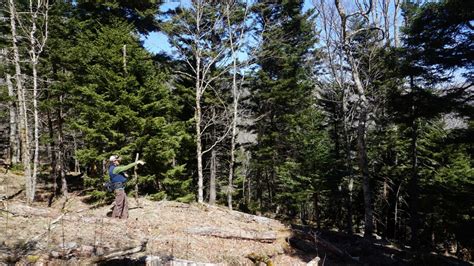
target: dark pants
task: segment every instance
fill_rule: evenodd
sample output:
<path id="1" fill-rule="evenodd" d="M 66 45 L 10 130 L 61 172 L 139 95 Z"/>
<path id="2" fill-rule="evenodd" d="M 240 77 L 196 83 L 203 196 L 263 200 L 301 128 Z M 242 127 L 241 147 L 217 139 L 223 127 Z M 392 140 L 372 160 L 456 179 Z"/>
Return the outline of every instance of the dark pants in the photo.
<path id="1" fill-rule="evenodd" d="M 128 218 L 128 207 L 127 196 L 124 190 L 125 189 L 115 189 L 115 204 L 112 215 L 113 218 L 126 219 Z"/>

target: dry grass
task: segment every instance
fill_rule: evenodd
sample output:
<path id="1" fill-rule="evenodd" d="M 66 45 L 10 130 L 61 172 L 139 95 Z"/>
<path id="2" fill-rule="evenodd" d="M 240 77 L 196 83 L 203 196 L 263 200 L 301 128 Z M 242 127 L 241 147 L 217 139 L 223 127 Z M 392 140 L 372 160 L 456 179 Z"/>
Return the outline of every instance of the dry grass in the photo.
<path id="1" fill-rule="evenodd" d="M 94 208 L 84 202 L 86 197 L 71 194 L 70 198 L 56 201 L 51 207 L 47 208 L 47 202 L 37 202 L 31 207 L 26 206 L 20 196 L 0 202 L 0 208 L 4 210 L 0 214 L 0 261 L 22 263 L 66 260 L 80 264 L 88 264 L 94 256 L 113 250 L 137 246 L 144 240 L 148 240 L 146 250 L 139 255 L 171 256 L 182 259 L 230 265 L 252 264 L 250 257 L 256 254 L 270 259 L 274 265 L 305 265 L 304 259 L 293 254 L 285 240 L 289 233 L 289 229 L 276 220 L 248 215 L 229 210 L 223 207 L 195 204 L 186 204 L 169 201 L 154 202 L 143 198 L 138 199 L 142 208 L 138 208 L 134 199 L 129 198 L 130 218 L 126 220 L 119 220 L 106 217 L 111 209 L 110 205 Z M 278 237 L 273 243 L 262 243 L 257 241 L 196 235 L 188 232 L 189 228 L 199 227 L 199 226 L 225 229 L 230 231 L 275 232 Z M 10 185 L 6 192 L 0 188 L 0 194 L 15 191 L 21 188 L 21 177 L 12 175 L 0 175 L 0 183 Z"/>

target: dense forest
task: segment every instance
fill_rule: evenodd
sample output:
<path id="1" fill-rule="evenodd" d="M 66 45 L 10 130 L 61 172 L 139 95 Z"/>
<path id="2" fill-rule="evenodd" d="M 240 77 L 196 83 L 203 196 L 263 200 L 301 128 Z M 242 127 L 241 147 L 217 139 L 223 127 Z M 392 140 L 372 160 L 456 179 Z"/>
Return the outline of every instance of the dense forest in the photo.
<path id="1" fill-rule="evenodd" d="M 2 122 L 8 129 L 2 138 L 7 143 L 1 162 L 11 170 L 21 171 L 24 177 L 26 198 L 32 204 L 39 182 L 48 183 L 51 188 L 51 202 L 72 192 L 71 183 L 78 179 L 96 201 L 109 197 L 102 185 L 108 178 L 106 169 L 109 156 L 119 154 L 126 163 L 141 159 L 146 162 L 128 187 L 130 191 L 150 198 L 224 205 L 231 209 L 273 217 L 285 221 L 375 238 L 379 237 L 421 250 L 440 250 L 469 260 L 474 247 L 473 89 L 474 75 L 474 0 L 415 1 L 401 0 L 328 0 L 182 1 L 173 5 L 168 1 L 140 0 L 134 1 L 2 0 L 0 12 L 0 100 Z M 152 33 L 164 34 L 173 49 L 158 54 L 145 49 L 144 40 Z"/>

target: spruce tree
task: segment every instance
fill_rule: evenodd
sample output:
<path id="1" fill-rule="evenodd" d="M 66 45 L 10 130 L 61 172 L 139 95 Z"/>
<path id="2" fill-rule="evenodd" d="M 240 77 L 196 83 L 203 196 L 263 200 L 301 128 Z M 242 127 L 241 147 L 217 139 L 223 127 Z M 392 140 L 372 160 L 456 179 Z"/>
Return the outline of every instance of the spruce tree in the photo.
<path id="1" fill-rule="evenodd" d="M 301 200 L 307 192 L 300 195 L 293 190 L 307 189 L 306 185 L 311 177 L 300 171 L 302 151 L 297 144 L 300 140 L 296 137 L 302 129 L 300 123 L 310 112 L 313 87 L 308 76 L 309 71 L 305 59 L 313 54 L 316 39 L 313 32 L 313 23 L 311 19 L 311 12 L 302 13 L 303 1 L 259 1 L 254 8 L 259 23 L 257 29 L 264 29 L 262 36 L 262 45 L 256 58 L 257 70 L 251 86 L 253 107 L 253 111 L 256 118 L 254 128 L 257 135 L 257 143 L 253 150 L 253 165 L 257 180 L 257 196 L 263 210 L 276 210 L 277 206 L 285 208 L 287 213 L 291 215 L 297 214 Z"/>

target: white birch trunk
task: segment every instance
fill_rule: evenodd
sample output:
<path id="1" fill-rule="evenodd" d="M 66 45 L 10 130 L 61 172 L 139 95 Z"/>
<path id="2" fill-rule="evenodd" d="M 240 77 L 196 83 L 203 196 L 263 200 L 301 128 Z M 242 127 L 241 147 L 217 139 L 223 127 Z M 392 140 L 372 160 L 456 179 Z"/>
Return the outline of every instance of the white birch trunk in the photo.
<path id="1" fill-rule="evenodd" d="M 395 48 L 399 47 L 400 43 L 399 35 L 398 30 L 398 16 L 399 10 L 400 0 L 394 0 L 394 7 L 393 22 L 393 26 L 394 44 Z"/>
<path id="2" fill-rule="evenodd" d="M 30 145 L 29 136 L 28 119 L 27 115 L 26 94 L 24 86 L 23 88 L 22 73 L 20 63 L 19 49 L 17 45 L 16 16 L 16 12 L 14 0 L 9 0 L 10 21 L 12 37 L 12 46 L 14 58 L 15 72 L 15 78 L 17 91 L 19 114 L 18 120 L 19 124 L 19 132 L 21 147 L 21 158 L 23 166 L 25 182 L 25 189 L 27 201 L 30 204 L 33 195 L 31 183 Z"/>
<path id="3" fill-rule="evenodd" d="M 230 23 L 230 9 L 229 5 L 226 6 L 228 15 L 227 18 L 228 27 L 230 31 L 230 45 L 232 57 L 232 67 L 233 71 L 232 80 L 232 94 L 233 100 L 232 109 L 231 132 L 230 156 L 228 181 L 227 200 L 228 208 L 232 210 L 233 179 L 234 173 L 235 153 L 237 130 L 238 107 L 239 99 L 239 95 L 237 85 L 237 56 L 235 46 L 233 40 L 233 34 Z"/>
<path id="4" fill-rule="evenodd" d="M 209 203 L 210 205 L 214 205 L 216 201 L 216 186 L 217 166 L 217 153 L 215 148 L 211 152 L 210 172 L 209 189 Z"/>
<path id="5" fill-rule="evenodd" d="M 33 78 L 33 120 L 34 126 L 33 131 L 34 147 L 33 164 L 33 168 L 31 182 L 31 192 L 32 192 L 30 200 L 33 201 L 35 196 L 37 175 L 38 170 L 39 158 L 39 128 L 38 105 L 38 80 L 37 73 L 38 55 L 36 49 L 36 39 L 35 35 L 37 30 L 36 26 L 37 16 L 37 12 L 33 10 L 33 5 L 32 0 L 30 0 L 30 8 L 31 18 L 32 24 L 29 38 L 30 40 L 30 51 L 31 63 Z M 39 0 L 38 2 L 37 11 L 40 6 Z"/>
<path id="6" fill-rule="evenodd" d="M 196 146 L 198 174 L 198 203 L 204 203 L 203 194 L 203 177 L 202 154 L 202 147 L 201 124 L 201 120 L 202 116 L 201 111 L 201 97 L 200 74 L 200 59 L 199 52 L 196 58 L 196 88 L 195 86 L 196 92 L 196 97 L 195 101 L 196 107 L 195 113 L 196 133 Z"/>
<path id="7" fill-rule="evenodd" d="M 29 9 L 31 17 L 31 29 L 29 33 L 30 49 L 29 53 L 30 55 L 31 65 L 33 77 L 33 122 L 34 126 L 33 131 L 34 146 L 33 169 L 31 180 L 31 192 L 32 192 L 30 200 L 33 201 L 35 195 L 39 161 L 39 135 L 40 127 L 39 123 L 38 104 L 39 97 L 38 74 L 37 68 L 39 61 L 39 59 L 47 39 L 48 33 L 48 1 L 37 0 L 35 9 L 33 5 L 33 0 L 29 0 Z M 37 38 L 37 27 L 38 13 L 43 9 L 42 15 L 44 22 L 43 32 L 41 34 L 41 38 Z"/>

